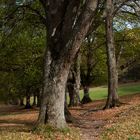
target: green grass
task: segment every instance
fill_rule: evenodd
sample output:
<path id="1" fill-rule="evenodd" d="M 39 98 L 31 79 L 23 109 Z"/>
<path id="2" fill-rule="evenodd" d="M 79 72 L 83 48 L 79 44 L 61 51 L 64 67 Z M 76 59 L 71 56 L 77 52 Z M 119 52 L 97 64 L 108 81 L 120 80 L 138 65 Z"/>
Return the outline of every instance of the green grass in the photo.
<path id="1" fill-rule="evenodd" d="M 133 94 L 140 93 L 140 83 L 128 83 L 130 84 L 126 84 L 119 86 L 118 90 L 119 96 L 121 96 Z M 92 100 L 96 100 L 105 99 L 107 96 L 107 86 L 99 86 L 101 87 L 96 87 L 90 88 L 89 93 L 90 93 L 90 97 Z M 83 97 L 83 90 L 80 90 L 80 99 L 84 98 Z M 0 95 L 0 100 L 1 98 L 0 102 L 1 102 L 3 98 L 1 97 L 1 93 Z M 33 98 L 31 98 L 31 103 L 33 102 Z M 69 101 L 69 96 L 68 98 L 68 103 Z M 25 99 L 24 102 L 25 104 Z"/>
<path id="2" fill-rule="evenodd" d="M 131 84 L 126 84 L 119 86 L 118 91 L 119 96 L 121 96 L 133 94 L 140 93 L 140 83 L 133 84 L 129 83 Z M 92 100 L 96 100 L 105 99 L 107 96 L 107 86 L 100 86 L 102 87 L 98 87 L 90 88 L 89 93 L 90 93 L 90 97 Z M 81 89 L 80 94 L 80 95 L 81 100 L 83 96 L 83 92 Z"/>

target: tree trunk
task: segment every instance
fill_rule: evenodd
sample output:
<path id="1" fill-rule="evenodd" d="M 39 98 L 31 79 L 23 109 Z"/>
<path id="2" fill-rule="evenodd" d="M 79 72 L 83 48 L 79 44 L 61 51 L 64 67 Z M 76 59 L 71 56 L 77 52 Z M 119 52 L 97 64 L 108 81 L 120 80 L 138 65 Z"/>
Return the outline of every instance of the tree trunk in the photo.
<path id="1" fill-rule="evenodd" d="M 78 19 L 77 18 L 77 13 L 75 13 L 78 4 L 79 7 L 80 2 L 78 1 L 72 0 L 68 3 L 65 1 L 53 1 L 49 0 L 48 2 L 49 4 L 47 19 L 48 26 L 47 33 L 48 40 L 47 41 L 48 46 L 46 52 L 45 56 L 44 77 L 44 82 L 41 105 L 39 116 L 37 123 L 38 125 L 41 124 L 46 124 L 46 123 L 53 126 L 57 128 L 63 128 L 67 127 L 64 114 L 65 88 L 66 84 L 68 76 L 68 75 L 72 62 L 74 59 L 81 45 L 83 40 L 84 40 L 89 29 L 93 21 L 94 12 L 96 11 L 97 5 L 97 1 L 89 0 L 86 3 L 84 9 L 80 15 Z"/>
<path id="2" fill-rule="evenodd" d="M 106 9 L 107 14 L 106 17 L 106 41 L 107 57 L 108 73 L 108 96 L 107 101 L 105 107 L 106 108 L 115 107 L 117 104 L 119 99 L 118 96 L 117 92 L 118 82 L 117 69 L 116 65 L 115 48 L 114 43 L 113 26 L 113 1 L 111 0 L 107 0 Z"/>
<path id="3" fill-rule="evenodd" d="M 75 97 L 74 98 L 75 103 L 75 107 L 76 106 L 80 104 L 80 95 L 79 94 L 81 82 L 80 71 L 80 61 L 81 59 L 80 52 L 78 52 L 75 65 L 74 64 L 75 78 L 75 84 L 74 91 L 75 95 L 74 93 Z"/>
<path id="4" fill-rule="evenodd" d="M 65 103 L 64 110 L 66 122 L 69 122 L 70 123 L 74 121 L 74 119 L 71 114 L 69 110 L 68 111 L 67 98 L 67 92 L 65 90 Z"/>
<path id="5" fill-rule="evenodd" d="M 89 96 L 89 90 L 88 86 L 84 86 L 84 90 L 83 88 L 84 92 L 84 95 L 82 100 L 81 103 L 84 104 L 88 103 L 92 101 Z"/>
<path id="6" fill-rule="evenodd" d="M 50 53 L 47 49 L 48 52 L 46 61 L 45 69 L 45 73 L 44 86 L 42 98 L 41 105 L 40 113 L 38 122 L 41 124 L 47 123 L 58 128 L 62 128 L 66 127 L 66 123 L 64 114 L 64 110 L 65 92 L 65 88 L 68 75 L 69 71 L 69 65 L 67 68 L 66 65 L 61 65 L 64 63 L 58 61 L 59 60 L 53 60 L 52 62 L 51 58 Z M 50 61 L 51 61 L 51 65 L 49 65 Z"/>
<path id="7" fill-rule="evenodd" d="M 36 102 L 36 98 L 37 96 L 35 92 L 33 95 L 33 105 L 31 106 L 36 106 L 37 105 Z"/>
<path id="8" fill-rule="evenodd" d="M 68 82 L 67 89 L 68 87 L 69 99 L 70 99 L 69 104 L 68 106 L 71 107 L 75 105 L 74 102 L 74 93 L 75 95 L 74 90 L 74 83 L 72 82 Z"/>
<path id="9" fill-rule="evenodd" d="M 27 90 L 26 93 L 26 102 L 25 109 L 30 109 L 31 107 L 30 101 L 30 97 L 29 90 Z"/>
<path id="10" fill-rule="evenodd" d="M 20 106 L 24 106 L 24 98 L 21 97 L 20 100 Z"/>
<path id="11" fill-rule="evenodd" d="M 40 90 L 37 94 L 37 107 L 40 107 L 41 103 L 41 99 L 40 94 L 41 96 L 41 92 Z"/>
<path id="12" fill-rule="evenodd" d="M 70 99 L 69 106 L 69 107 L 72 106 L 76 106 L 80 104 L 80 97 L 79 93 L 80 87 L 80 55 L 78 52 L 78 56 L 77 54 L 75 61 L 76 59 L 75 63 L 71 66 L 71 70 L 70 70 L 67 83 L 67 87 L 69 94 Z"/>

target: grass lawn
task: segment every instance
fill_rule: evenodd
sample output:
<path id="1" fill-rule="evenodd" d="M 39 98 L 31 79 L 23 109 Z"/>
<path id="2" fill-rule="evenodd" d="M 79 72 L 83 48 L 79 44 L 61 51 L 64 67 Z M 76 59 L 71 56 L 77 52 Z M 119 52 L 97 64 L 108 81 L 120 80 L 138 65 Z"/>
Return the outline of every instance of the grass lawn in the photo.
<path id="1" fill-rule="evenodd" d="M 118 90 L 119 96 L 122 96 L 131 94 L 140 93 L 140 83 L 130 83 L 128 84 L 124 84 L 119 86 Z M 107 96 L 107 86 L 102 86 L 100 87 L 89 88 L 91 89 L 89 91 L 91 99 L 94 100 L 105 99 Z M 80 95 L 81 100 L 83 96 L 83 92 L 81 89 L 80 94 Z"/>
<path id="2" fill-rule="evenodd" d="M 119 86 L 118 90 L 119 96 L 122 96 L 132 94 L 140 93 L 140 83 L 127 83 L 129 84 L 124 84 Z M 99 86 L 101 87 L 96 87 L 90 88 L 89 93 L 90 93 L 90 97 L 92 100 L 96 100 L 105 99 L 107 96 L 107 86 Z M 83 90 L 80 90 L 80 99 L 84 98 L 83 97 Z M 3 100 L 3 98 L 0 93 L 0 102 L 4 101 Z M 33 97 L 31 97 L 31 105 L 33 101 Z M 68 98 L 68 103 L 69 101 L 69 96 Z M 25 105 L 25 101 L 24 99 L 24 103 Z"/>

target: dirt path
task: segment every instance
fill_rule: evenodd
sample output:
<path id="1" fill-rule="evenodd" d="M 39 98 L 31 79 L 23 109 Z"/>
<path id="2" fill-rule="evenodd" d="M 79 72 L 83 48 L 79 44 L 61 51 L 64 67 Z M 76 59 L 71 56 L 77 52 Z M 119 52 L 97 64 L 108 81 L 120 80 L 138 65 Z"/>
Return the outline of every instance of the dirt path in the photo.
<path id="1" fill-rule="evenodd" d="M 78 124 L 74 125 L 80 129 L 81 136 L 81 140 L 100 140 L 100 138 L 99 136 L 101 135 L 105 128 L 105 126 L 109 125 L 117 121 L 119 114 L 123 114 L 125 112 L 129 112 L 129 109 L 134 107 L 132 106 L 135 106 L 140 105 L 140 94 L 135 94 L 137 95 L 126 96 L 121 98 L 121 102 L 123 102 L 127 104 L 123 104 L 121 107 L 117 107 L 112 109 L 103 110 L 101 109 L 103 106 L 105 102 L 106 101 L 100 100 L 102 101 L 97 101 L 93 103 L 87 104 L 81 107 L 75 108 L 71 108 L 71 111 L 74 116 L 79 120 L 80 120 Z"/>
<path id="2" fill-rule="evenodd" d="M 96 121 L 82 120 L 80 120 L 81 125 L 77 126 L 80 128 L 81 134 L 81 140 L 99 140 L 99 138 L 98 138 L 100 133 L 102 132 L 102 127 L 104 126 L 105 122 L 100 120 Z"/>

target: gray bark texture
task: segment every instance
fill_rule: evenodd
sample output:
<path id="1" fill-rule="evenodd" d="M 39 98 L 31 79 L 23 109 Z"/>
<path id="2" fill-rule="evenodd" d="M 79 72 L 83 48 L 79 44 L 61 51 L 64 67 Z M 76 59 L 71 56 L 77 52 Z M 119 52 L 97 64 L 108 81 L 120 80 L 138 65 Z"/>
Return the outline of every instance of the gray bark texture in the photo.
<path id="1" fill-rule="evenodd" d="M 35 92 L 33 95 L 33 102 L 32 106 L 36 106 L 37 105 L 36 100 L 37 96 Z"/>
<path id="2" fill-rule="evenodd" d="M 85 5 L 82 11 L 79 15 L 80 0 L 70 0 L 72 1 L 64 0 L 48 0 L 46 5 L 47 5 L 47 41 L 47 47 L 45 56 L 44 67 L 44 83 L 42 95 L 41 100 L 41 104 L 39 116 L 37 123 L 38 125 L 41 124 L 46 124 L 46 123 L 57 128 L 63 128 L 67 127 L 64 113 L 65 89 L 69 71 L 72 63 L 89 29 L 94 19 L 94 15 L 96 11 L 97 5 L 97 0 L 87 0 Z"/>
<path id="3" fill-rule="evenodd" d="M 81 80 L 80 77 L 80 53 L 77 54 L 77 55 L 74 63 L 71 67 L 69 74 L 67 83 L 67 87 L 69 94 L 70 99 L 69 106 L 69 107 L 72 106 L 78 106 L 80 103 L 80 97 L 79 93 Z"/>
<path id="4" fill-rule="evenodd" d="M 93 101 L 90 99 L 89 92 L 89 87 L 88 86 L 84 86 L 83 88 L 84 94 L 83 98 L 81 102 L 83 104 L 85 104 Z"/>
<path id="5" fill-rule="evenodd" d="M 25 109 L 30 109 L 31 108 L 30 99 L 30 87 L 27 87 L 26 92 L 26 100 Z"/>
<path id="6" fill-rule="evenodd" d="M 76 60 L 74 67 L 75 75 L 75 88 L 74 89 L 75 93 L 74 91 L 75 95 L 75 106 L 79 105 L 80 103 L 80 97 L 79 93 L 81 84 L 80 69 L 80 65 L 81 57 L 80 52 L 78 52 Z"/>
<path id="7" fill-rule="evenodd" d="M 113 1 L 111 0 L 107 0 L 106 3 L 106 41 L 107 57 L 108 73 L 108 96 L 105 108 L 115 107 L 116 106 L 119 99 L 118 96 L 117 91 L 118 83 L 117 68 L 116 64 L 115 49 L 114 43 L 113 26 L 113 13 L 114 9 L 113 11 Z"/>

